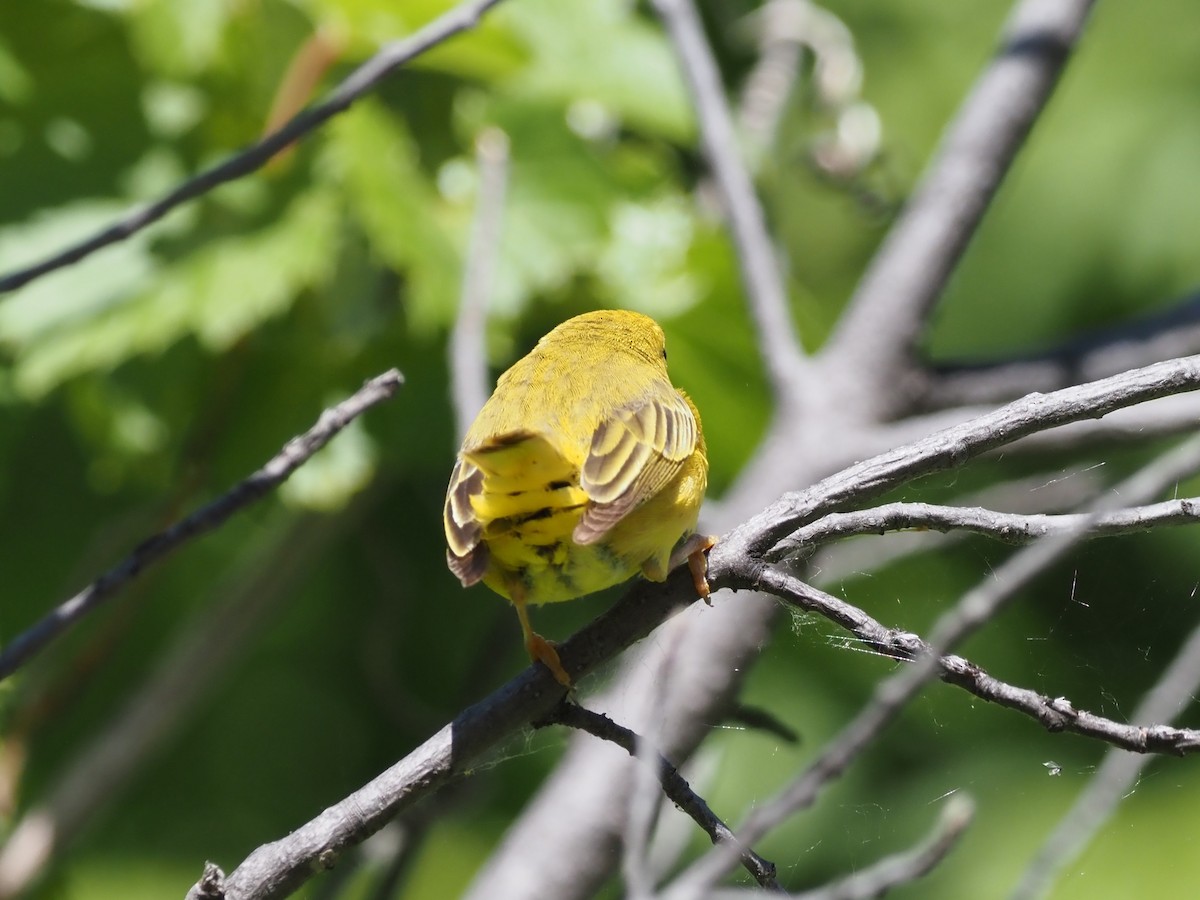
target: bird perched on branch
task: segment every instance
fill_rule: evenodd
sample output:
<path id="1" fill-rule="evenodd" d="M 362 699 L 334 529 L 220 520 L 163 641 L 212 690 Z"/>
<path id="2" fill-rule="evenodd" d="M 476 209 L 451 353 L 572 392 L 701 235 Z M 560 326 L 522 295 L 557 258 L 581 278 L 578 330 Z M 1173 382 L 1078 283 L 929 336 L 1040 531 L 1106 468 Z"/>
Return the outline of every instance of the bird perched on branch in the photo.
<path id="1" fill-rule="evenodd" d="M 699 413 L 689 397 L 670 383 L 664 333 L 655 320 L 633 311 L 605 310 L 576 316 L 547 333 L 530 353 L 505 372 L 466 435 L 450 478 L 444 511 L 448 566 L 466 587 L 481 581 L 511 601 L 518 615 L 529 655 L 545 664 L 564 687 L 572 684 L 553 645 L 531 629 L 526 606 L 575 599 L 624 581 L 639 573 L 657 582 L 687 559 L 699 595 L 708 598 L 705 553 L 716 539 L 694 533 L 707 482 L 708 463 Z"/>

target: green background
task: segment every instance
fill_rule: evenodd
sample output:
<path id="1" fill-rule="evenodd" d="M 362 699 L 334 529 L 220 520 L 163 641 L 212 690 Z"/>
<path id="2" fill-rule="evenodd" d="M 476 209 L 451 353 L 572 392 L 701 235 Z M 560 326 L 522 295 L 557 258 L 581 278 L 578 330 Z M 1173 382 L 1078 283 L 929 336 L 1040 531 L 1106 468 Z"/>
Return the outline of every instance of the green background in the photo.
<path id="1" fill-rule="evenodd" d="M 366 378 L 397 365 L 408 381 L 395 399 L 369 413 L 278 493 L 144 576 L 2 688 L 6 791 L 0 813 L 9 824 L 40 801 L 182 639 L 199 634 L 216 609 L 260 600 L 268 610 L 243 640 L 217 628 L 213 647 L 231 652 L 194 706 L 51 869 L 37 896 L 75 898 L 182 896 L 208 858 L 231 868 L 259 843 L 279 838 L 372 777 L 525 664 L 514 616 L 482 588 L 465 593 L 442 564 L 441 502 L 455 447 L 445 354 L 477 192 L 472 140 L 483 126 L 499 125 L 511 140 L 511 173 L 488 331 L 489 362 L 497 373 L 559 320 L 591 308 L 626 305 L 658 316 L 668 335 L 673 376 L 702 409 L 718 498 L 748 457 L 768 419 L 768 399 L 727 235 L 695 190 L 704 176 L 691 112 L 668 45 L 648 11 L 617 0 L 507 0 L 475 29 L 416 61 L 269 169 L 219 189 L 134 238 L 0 300 L 0 639 L 7 640 L 156 530 L 242 478 Z M 149 0 L 0 3 L 0 272 L 42 257 L 258 137 L 288 61 L 317 27 L 342 48 L 323 85 L 450 6 L 441 0 Z M 1099 4 L 1079 51 L 946 292 L 927 341 L 933 359 L 991 359 L 1169 305 L 1200 282 L 1200 62 L 1197 12 L 1189 0 Z M 974 796 L 979 816 L 962 845 L 936 873 L 897 897 L 1002 897 L 1106 750 L 935 684 L 820 803 L 759 847 L 796 889 L 860 868 L 915 841 L 953 791 Z M 809 146 L 831 123 L 803 84 L 790 99 L 777 139 L 755 176 L 787 268 L 794 315 L 809 348 L 819 347 L 949 118 L 992 52 L 1006 4 L 841 0 L 827 6 L 850 27 L 865 68 L 864 94 L 884 126 L 878 161 L 845 184 L 819 176 L 807 162 Z M 1200 572 L 1193 533 L 1181 531 L 1098 542 L 1059 566 L 963 651 L 999 677 L 1123 721 L 1193 625 Z M 894 665 L 848 646 L 830 623 L 786 616 L 750 678 L 745 700 L 767 708 L 803 735 L 799 747 L 737 728 L 718 728 L 700 751 L 697 782 L 716 811 L 734 822 L 806 762 Z M 1055 897 L 1123 897 L 1171 892 L 1200 879 L 1194 760 L 1154 760 L 1118 814 L 1059 884 Z M 458 894 L 563 750 L 563 734 L 529 732 L 506 743 L 450 798 L 398 896 L 436 900 Z M 886 623 L 918 632 L 1005 556 L 1007 549 L 973 538 L 833 587 Z M 1146 458 L 1141 451 L 1094 448 L 1083 454 L 978 464 L 904 494 L 945 498 L 1018 473 L 1052 480 L 1080 466 L 1111 480 Z M 756 59 L 749 2 L 709 2 L 703 11 L 733 97 Z M 539 630 L 562 638 L 606 606 L 603 596 L 538 612 Z M 367 896 L 381 864 L 342 867 L 344 897 Z M 309 884 L 304 897 L 332 889 L 328 875 Z"/>

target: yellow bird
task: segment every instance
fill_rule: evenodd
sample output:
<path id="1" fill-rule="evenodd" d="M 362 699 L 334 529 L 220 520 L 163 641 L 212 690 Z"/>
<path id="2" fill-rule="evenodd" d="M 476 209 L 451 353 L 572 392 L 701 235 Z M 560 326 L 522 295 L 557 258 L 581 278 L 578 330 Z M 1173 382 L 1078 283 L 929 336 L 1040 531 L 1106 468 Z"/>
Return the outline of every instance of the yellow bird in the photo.
<path id="1" fill-rule="evenodd" d="M 705 553 L 716 539 L 693 534 L 706 488 L 708 463 L 699 413 L 689 397 L 669 382 L 664 332 L 652 318 L 631 311 L 607 310 L 582 314 L 559 325 L 500 377 L 496 388 L 467 433 L 450 478 L 444 511 L 448 566 L 466 587 L 481 581 L 514 604 L 530 657 L 543 662 L 563 686 L 571 683 L 552 644 L 532 630 L 525 606 L 570 600 L 625 581 L 638 573 L 660 582 L 686 558 L 700 597 L 708 597 Z"/>

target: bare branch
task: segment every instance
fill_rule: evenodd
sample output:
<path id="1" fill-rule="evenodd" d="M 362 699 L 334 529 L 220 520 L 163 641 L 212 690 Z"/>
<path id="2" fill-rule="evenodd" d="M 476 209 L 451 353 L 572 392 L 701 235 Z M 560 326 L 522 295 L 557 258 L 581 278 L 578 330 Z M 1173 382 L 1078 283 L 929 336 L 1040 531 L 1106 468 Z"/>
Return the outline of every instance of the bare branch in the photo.
<path id="1" fill-rule="evenodd" d="M 788 494 L 730 533 L 711 551 L 710 562 L 720 568 L 726 559 L 761 556 L 786 535 L 819 515 L 875 497 L 887 490 L 924 475 L 962 465 L 972 457 L 1048 428 L 1084 419 L 1098 418 L 1120 408 L 1200 387 L 1200 357 L 1188 357 L 1137 369 L 1114 377 L 1044 395 L 1035 394 L 964 423 L 946 429 L 917 442 L 851 466 L 805 490 Z"/>
<path id="2" fill-rule="evenodd" d="M 867 900 L 883 896 L 898 887 L 912 883 L 930 872 L 948 856 L 971 823 L 974 815 L 974 804 L 968 797 L 960 795 L 952 798 L 943 809 L 930 834 L 919 844 L 911 849 L 885 858 L 850 876 L 818 889 L 787 895 L 793 900 Z M 745 890 L 720 890 L 709 895 L 710 900 L 751 900 L 751 896 L 760 896 Z"/>
<path id="3" fill-rule="evenodd" d="M 726 722 L 737 724 L 749 729 L 771 735 L 786 743 L 798 745 L 801 736 L 790 726 L 766 709 L 738 702 L 725 717 Z"/>
<path id="4" fill-rule="evenodd" d="M 332 864 L 344 850 L 363 841 L 403 810 L 442 787 L 467 770 L 482 755 L 532 721 L 544 717 L 564 695 L 561 687 L 545 667 L 533 664 L 488 697 L 471 706 L 399 762 L 286 837 L 258 848 L 225 879 L 225 900 L 266 900 L 285 896 L 313 875 Z M 694 599 L 695 590 L 687 567 L 680 567 L 665 584 L 637 583 L 619 602 L 559 647 L 561 661 L 575 683 L 649 632 L 682 605 Z M 195 886 L 188 898 L 197 897 Z"/>
<path id="5" fill-rule="evenodd" d="M 1035 508 L 1048 513 L 1075 508 L 1096 497 L 1103 483 L 1097 475 L 1097 466 L 1078 466 L 1051 474 L 1044 473 L 999 483 L 954 499 L 965 507 L 982 506 L 1017 513 L 1031 513 Z M 934 550 L 966 537 L 966 533 L 905 532 L 877 536 L 822 546 L 808 563 L 809 578 L 818 586 L 837 583 L 846 578 L 866 572 L 878 572 L 900 559 Z"/>
<path id="6" fill-rule="evenodd" d="M 854 398 L 881 419 L 895 411 L 873 409 L 882 403 L 894 404 L 905 399 L 900 391 L 881 387 L 912 372 L 916 345 L 931 309 L 980 222 L 1001 181 L 1047 101 L 1082 30 L 1094 0 L 1021 0 L 1008 21 L 1000 50 L 964 102 L 922 180 L 865 273 L 824 353 L 844 368 L 862 368 L 862 360 L 870 360 L 869 374 L 856 377 L 861 393 Z"/>
<path id="7" fill-rule="evenodd" d="M 500 129 L 492 127 L 481 132 L 476 139 L 476 158 L 479 180 L 475 217 L 465 267 L 459 310 L 449 343 L 452 394 L 458 438 L 462 439 L 489 395 L 485 334 L 488 300 L 500 247 L 501 228 L 508 174 L 508 137 Z"/>
<path id="8" fill-rule="evenodd" d="M 8 643 L 0 654 L 0 679 L 8 677 L 51 641 L 105 601 L 145 569 L 185 543 L 216 529 L 241 509 L 260 499 L 277 487 L 351 421 L 372 407 L 394 395 L 403 382 L 403 375 L 393 369 L 372 379 L 348 399 L 324 411 L 310 430 L 290 440 L 279 453 L 258 470 L 224 494 L 184 519 L 144 541 L 123 560 L 83 590 L 62 603 L 38 622 Z"/>
<path id="9" fill-rule="evenodd" d="M 663 756 L 657 754 L 656 774 L 664 792 L 671 801 L 698 824 L 713 842 L 736 840 L 734 834 L 720 818 L 714 814 L 704 799 L 696 794 L 674 766 Z M 581 730 L 619 746 L 632 756 L 639 754 L 639 739 L 636 733 L 614 722 L 606 716 L 565 701 L 554 708 L 546 718 L 534 723 L 535 727 L 557 724 Z M 747 846 L 741 853 L 741 864 L 761 886 L 778 890 L 775 865 L 759 856 Z"/>
<path id="10" fill-rule="evenodd" d="M 1108 445 L 1142 443 L 1159 438 L 1191 433 L 1200 417 L 1200 395 L 1186 394 L 1159 398 L 1136 407 L 1117 410 L 1101 419 L 1076 421 L 1045 431 L 1031 434 L 1005 447 L 1005 454 L 1063 452 Z M 886 449 L 918 440 L 936 431 L 989 414 L 994 406 L 962 407 L 929 413 L 871 427 L 858 435 L 861 456 L 882 452 Z"/>
<path id="11" fill-rule="evenodd" d="M 396 69 L 456 34 L 474 27 L 486 12 L 501 0 L 467 0 L 431 22 L 414 34 L 388 44 L 344 79 L 322 102 L 302 112 L 277 131 L 180 185 L 159 200 L 130 212 L 100 232 L 43 260 L 0 277 L 0 293 L 14 290 L 50 272 L 76 262 L 102 248 L 126 239 L 161 218 L 177 206 L 203 195 L 221 184 L 237 179 L 262 167 L 277 153 L 347 108 Z"/>
<path id="12" fill-rule="evenodd" d="M 774 542 L 766 531 L 778 522 L 777 540 L 824 511 L 845 508 L 929 470 L 962 465 L 978 442 L 1002 441 L 1014 424 L 1025 434 L 1040 426 L 1021 417 L 1034 411 L 1059 416 L 1067 409 L 1092 409 L 1084 415 L 1103 414 L 1116 394 L 1123 396 L 1118 405 L 1157 395 L 1158 390 L 1190 390 L 1200 378 L 1199 360 L 1174 361 L 1106 384 L 1070 389 L 1079 393 L 1032 398 L 1015 406 L 1013 416 L 991 412 L 977 431 L 970 425 L 880 456 L 771 504 L 761 516 L 753 516 L 780 483 L 804 483 L 803 476 L 819 466 L 808 444 L 783 448 L 774 467 L 760 466 L 761 478 L 744 478 L 723 507 L 723 516 L 748 516 L 746 522 L 726 534 L 710 554 L 709 577 L 714 587 L 723 586 L 718 579 L 746 571 L 738 566 L 755 565 L 753 556 L 739 547 L 768 549 Z M 629 763 L 591 742 L 575 741 L 549 781 L 509 831 L 487 865 L 478 874 L 466 896 L 481 900 L 502 894 L 507 897 L 588 897 L 610 874 L 613 855 L 619 851 L 619 837 L 627 823 Z M 758 593 L 739 596 L 735 604 L 717 603 L 713 609 L 689 609 L 680 616 L 694 619 L 686 648 L 678 656 L 670 707 L 678 712 L 662 736 L 664 753 L 683 759 L 709 731 L 707 725 L 727 710 L 753 660 L 767 639 L 778 603 Z M 621 720 L 640 728 L 647 715 L 644 702 L 661 650 L 655 641 L 625 667 L 625 674 L 604 696 L 605 709 L 618 708 Z M 587 808 L 587 816 L 563 816 L 565 809 Z M 537 846 L 539 865 L 533 866 L 530 848 Z M 1159 385 L 1149 389 L 1146 379 Z"/>
<path id="13" fill-rule="evenodd" d="M 1039 851 L 1012 894 L 1013 900 L 1032 900 L 1047 894 L 1059 872 L 1073 861 L 1112 814 L 1120 802 L 1132 789 L 1149 758 L 1114 749 L 1109 751 L 1087 786 Z M 1200 684 L 1200 627 L 1196 627 L 1166 671 L 1133 713 L 1134 721 L 1170 721 L 1191 703 Z"/>
<path id="14" fill-rule="evenodd" d="M 739 154 L 738 143 L 718 69 L 693 0 L 654 0 L 653 4 L 673 44 L 698 117 L 704 150 L 723 200 L 740 263 L 741 276 L 769 378 L 777 398 L 795 393 L 804 361 L 790 314 L 787 293 L 754 186 Z"/>
<path id="15" fill-rule="evenodd" d="M 1200 730 L 1156 726 L 1140 726 L 1114 721 L 1077 708 L 1065 697 L 1051 697 L 998 680 L 972 661 L 956 655 L 943 655 L 938 661 L 938 677 L 982 699 L 1026 715 L 1052 732 L 1065 731 L 1104 741 L 1122 749 L 1137 753 L 1182 755 L 1200 750 Z M 843 627 L 865 646 L 888 658 L 910 661 L 923 658 L 933 652 L 931 645 L 914 634 L 886 627 L 857 607 L 775 569 L 769 569 L 759 575 L 756 585 L 800 609 L 818 614 Z"/>
<path id="16" fill-rule="evenodd" d="M 855 535 L 877 534 L 904 529 L 931 529 L 942 532 L 961 529 L 984 535 L 1010 544 L 1023 544 L 1050 534 L 1073 533 L 1082 529 L 1087 537 L 1105 537 L 1147 530 L 1156 526 L 1195 524 L 1200 520 L 1200 498 L 1186 498 L 1151 505 L 1117 510 L 1100 515 L 1078 514 L 1062 514 L 1058 515 L 1001 513 L 979 507 L 963 508 L 921 503 L 893 503 L 867 510 L 830 514 L 802 528 L 775 546 L 767 556 L 768 561 L 777 561 L 789 555 L 835 540 Z"/>
<path id="17" fill-rule="evenodd" d="M 544 667 L 532 667 L 489 698 L 472 707 L 382 775 L 285 838 L 257 849 L 229 878 L 230 900 L 275 897 L 309 877 L 320 860 L 364 839 L 402 809 L 446 783 L 482 753 L 522 725 L 546 714 L 562 693 Z M 940 465 L 959 464 L 972 453 L 1033 430 L 1040 415 L 1046 425 L 1074 417 L 1094 415 L 1168 391 L 1191 389 L 1200 378 L 1196 360 L 1180 360 L 1153 366 L 1121 377 L 1019 402 L 991 416 L 852 468 L 853 475 L 828 479 L 806 493 L 785 498 L 787 510 L 816 511 L 834 507 L 857 495 L 850 479 L 857 478 L 867 485 L 864 496 Z M 559 648 L 563 664 L 575 681 L 650 632 L 675 609 L 695 599 L 689 573 L 680 568 L 664 586 L 639 582 L 613 607 Z M 746 587 L 770 576 L 752 556 L 716 551 L 734 543 L 732 536 L 717 544 L 710 559 L 709 577 L 714 586 Z M 993 598 L 989 584 L 966 598 L 967 628 L 977 627 L 979 603 Z M 722 633 L 738 632 L 738 640 L 756 633 L 748 620 L 749 598 L 737 600 L 738 628 L 721 628 Z M 997 571 L 995 583 L 1014 591 L 1022 575 Z M 1141 488 L 1124 485 L 1117 489 L 1122 499 L 1135 504 Z M 728 607 L 700 612 L 716 624 L 730 615 Z M 1023 553 L 1063 542 L 1063 535 L 1039 541 Z M 1089 718 L 1083 717 L 1070 727 L 1083 731 L 1093 727 Z M 1147 739 L 1153 746 L 1166 739 L 1153 733 Z M 757 540 L 742 538 L 746 546 L 758 546 Z M 687 743 L 692 738 L 682 734 L 675 739 Z M 881 694 L 894 699 L 896 688 Z M 918 662 L 907 671 L 922 671 Z"/>
<path id="18" fill-rule="evenodd" d="M 754 844 L 798 810 L 809 807 L 825 784 L 841 775 L 857 757 L 887 727 L 928 681 L 942 673 L 941 659 L 954 645 L 974 633 L 1045 569 L 1062 558 L 1084 535 L 1084 529 L 1074 532 L 1051 535 L 1015 553 L 961 599 L 956 606 L 936 622 L 928 642 L 928 651 L 914 660 L 911 665 L 877 685 L 870 701 L 823 751 L 807 770 L 774 798 L 757 807 L 737 834 L 742 844 Z M 1141 503 L 1200 468 L 1200 438 L 1194 438 L 1162 456 L 1124 481 L 1090 509 L 1098 513 L 1115 507 L 1115 501 Z M 700 896 L 737 864 L 736 845 L 720 844 L 692 866 L 677 881 L 682 897 Z M 1193 734 L 1178 750 L 1200 747 Z M 757 572 L 759 580 L 769 573 Z"/>

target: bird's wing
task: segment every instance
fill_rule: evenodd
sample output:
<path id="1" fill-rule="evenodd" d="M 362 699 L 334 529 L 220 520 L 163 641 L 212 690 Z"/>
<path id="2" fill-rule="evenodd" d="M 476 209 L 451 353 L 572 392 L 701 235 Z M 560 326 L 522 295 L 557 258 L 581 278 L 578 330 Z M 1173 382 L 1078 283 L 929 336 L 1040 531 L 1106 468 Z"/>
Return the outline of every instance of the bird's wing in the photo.
<path id="1" fill-rule="evenodd" d="M 482 528 L 475 514 L 470 498 L 481 490 L 483 479 L 483 472 L 473 463 L 460 457 L 454 467 L 447 492 L 444 510 L 444 525 L 447 542 L 447 565 L 465 586 L 470 586 L 478 582 L 486 571 L 488 563 L 488 553 L 486 544 L 481 543 Z"/>
<path id="2" fill-rule="evenodd" d="M 698 444 L 698 424 L 689 403 L 681 394 L 668 386 L 665 390 L 618 408 L 595 429 L 589 452 L 580 472 L 580 484 L 591 502 L 573 533 L 574 542 L 583 545 L 595 543 L 632 510 L 652 497 L 677 475 Z"/>

